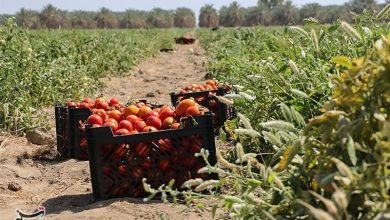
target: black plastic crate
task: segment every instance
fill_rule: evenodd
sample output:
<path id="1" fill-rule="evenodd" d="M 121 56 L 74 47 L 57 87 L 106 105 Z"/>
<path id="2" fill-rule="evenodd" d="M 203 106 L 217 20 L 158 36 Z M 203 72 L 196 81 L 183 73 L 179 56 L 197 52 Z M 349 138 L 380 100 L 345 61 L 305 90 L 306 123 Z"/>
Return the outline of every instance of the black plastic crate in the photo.
<path id="1" fill-rule="evenodd" d="M 207 149 L 210 154 L 208 160 L 213 166 L 216 162 L 216 158 L 215 143 L 211 121 L 211 114 L 208 113 L 202 116 L 187 118 L 184 122 L 184 128 L 164 130 L 148 133 L 144 133 L 122 136 L 114 136 L 110 127 L 86 128 L 87 137 L 89 145 L 89 156 L 93 194 L 94 200 L 99 200 L 120 197 L 143 197 L 149 195 L 143 190 L 142 179 L 147 177 L 147 181 L 152 187 L 157 188 L 163 184 L 168 184 L 171 179 L 175 179 L 174 189 L 180 187 L 182 183 L 189 179 L 199 177 L 204 179 L 219 178 L 214 174 L 198 174 L 197 171 L 206 165 L 203 158 L 193 156 L 202 148 Z"/>
<path id="2" fill-rule="evenodd" d="M 56 106 L 55 109 L 56 124 L 57 142 L 57 149 L 60 154 L 62 158 L 72 158 L 80 160 L 88 160 L 88 143 L 86 137 L 85 130 L 82 125 L 92 113 L 89 109 L 76 108 L 72 107 L 68 107 Z M 153 108 L 161 107 L 162 105 L 151 103 L 146 100 L 141 100 L 137 101 L 147 104 Z"/>
<path id="3" fill-rule="evenodd" d="M 70 157 L 69 139 L 68 126 L 67 119 L 68 121 L 68 108 L 66 107 L 56 106 L 55 109 L 55 116 L 56 130 L 57 146 L 57 150 L 59 153 L 61 157 Z"/>
<path id="4" fill-rule="evenodd" d="M 56 106 L 55 109 L 56 124 L 57 142 L 57 149 L 60 154 L 62 158 L 73 158 L 81 160 L 88 160 L 88 148 L 85 133 L 81 128 L 81 123 L 85 121 L 91 114 L 91 111 L 88 109 L 62 107 L 60 106 Z"/>
<path id="5" fill-rule="evenodd" d="M 194 98 L 197 103 L 207 108 L 211 111 L 213 115 L 213 119 L 214 133 L 217 134 L 219 133 L 219 129 L 223 126 L 226 120 L 231 120 L 236 116 L 235 111 L 233 106 L 228 106 L 217 99 L 214 95 L 221 96 L 227 94 L 223 88 L 218 88 L 218 90 L 205 91 L 185 93 L 173 93 L 175 92 L 170 93 L 171 98 L 171 102 L 173 106 L 177 106 L 181 99 Z"/>

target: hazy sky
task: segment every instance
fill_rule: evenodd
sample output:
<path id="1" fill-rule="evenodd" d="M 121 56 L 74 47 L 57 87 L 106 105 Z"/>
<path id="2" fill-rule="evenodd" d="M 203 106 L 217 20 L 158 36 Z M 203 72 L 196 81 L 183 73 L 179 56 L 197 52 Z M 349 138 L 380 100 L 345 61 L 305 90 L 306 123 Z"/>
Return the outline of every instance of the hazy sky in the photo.
<path id="1" fill-rule="evenodd" d="M 88 10 L 97 11 L 102 7 L 106 7 L 114 11 L 124 11 L 127 9 L 132 9 L 149 10 L 155 7 L 160 7 L 166 9 L 173 9 L 179 7 L 188 7 L 194 10 L 196 14 L 198 14 L 200 7 L 207 3 L 212 4 L 218 9 L 223 5 L 227 5 L 234 0 L 127 0 L 129 1 L 121 0 L 0 0 L 0 14 L 13 14 L 23 7 L 29 9 L 39 10 L 49 3 L 61 9 L 68 10 Z M 318 2 L 323 5 L 336 4 L 343 4 L 349 0 L 329 0 L 325 1 L 315 0 L 293 0 L 293 4 L 297 6 L 312 2 Z M 244 7 L 253 6 L 257 3 L 257 0 L 238 0 L 239 4 Z M 378 2 L 384 2 L 382 0 Z"/>

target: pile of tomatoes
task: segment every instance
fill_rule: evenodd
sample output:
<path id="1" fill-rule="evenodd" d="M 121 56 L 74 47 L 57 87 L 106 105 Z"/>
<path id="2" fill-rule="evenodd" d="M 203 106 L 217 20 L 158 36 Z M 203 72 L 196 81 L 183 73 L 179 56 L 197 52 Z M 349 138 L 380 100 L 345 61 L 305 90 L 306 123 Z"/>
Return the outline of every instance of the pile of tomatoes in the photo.
<path id="1" fill-rule="evenodd" d="M 150 132 L 168 129 L 178 129 L 180 126 L 180 118 L 185 117 L 202 115 L 205 111 L 205 109 L 200 107 L 193 99 L 185 99 L 181 101 L 175 109 L 168 106 L 155 107 L 152 105 L 142 102 L 137 102 L 132 104 L 124 105 L 115 98 L 108 100 L 102 97 L 100 97 L 94 100 L 86 98 L 79 102 L 68 101 L 67 106 L 69 107 L 82 108 L 87 108 L 91 110 L 92 114 L 87 118 L 86 123 L 95 127 L 110 126 L 115 135 L 127 135 L 145 132 Z"/>
<path id="2" fill-rule="evenodd" d="M 185 87 L 180 91 L 180 94 L 195 92 L 206 91 L 214 91 L 218 90 L 219 84 L 216 80 L 206 80 L 204 84 L 192 84 Z"/>

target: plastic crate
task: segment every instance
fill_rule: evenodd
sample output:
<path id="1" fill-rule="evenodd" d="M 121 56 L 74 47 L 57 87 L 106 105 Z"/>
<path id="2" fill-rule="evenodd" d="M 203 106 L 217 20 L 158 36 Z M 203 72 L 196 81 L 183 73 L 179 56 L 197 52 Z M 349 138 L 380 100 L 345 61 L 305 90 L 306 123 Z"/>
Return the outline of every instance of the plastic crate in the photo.
<path id="1" fill-rule="evenodd" d="M 142 179 L 147 177 L 147 181 L 152 187 L 157 188 L 163 184 L 168 184 L 171 179 L 175 179 L 174 189 L 180 187 L 182 183 L 191 178 L 200 177 L 204 179 L 219 178 L 214 174 L 198 174 L 197 170 L 206 165 L 203 158 L 193 156 L 202 148 L 206 149 L 210 152 L 209 161 L 213 166 L 216 162 L 215 142 L 211 122 L 211 114 L 207 113 L 206 115 L 188 118 L 184 121 L 185 127 L 181 129 L 175 129 L 164 130 L 148 133 L 144 133 L 122 136 L 114 136 L 110 127 L 86 128 L 87 137 L 89 145 L 89 156 L 93 194 L 94 200 L 99 200 L 120 197 L 143 197 L 148 195 L 143 188 Z"/>
<path id="2" fill-rule="evenodd" d="M 91 114 L 91 111 L 88 109 L 70 108 L 66 107 L 56 106 L 55 109 L 56 126 L 57 140 L 57 150 L 60 154 L 62 158 L 73 158 L 81 160 L 88 160 L 88 148 L 85 133 L 80 127 L 80 124 L 86 120 Z"/>
<path id="3" fill-rule="evenodd" d="M 197 103 L 207 108 L 211 111 L 213 115 L 213 119 L 214 133 L 217 134 L 219 133 L 219 129 L 223 126 L 226 120 L 231 120 L 236 116 L 235 111 L 233 106 L 228 106 L 217 99 L 214 95 L 221 96 L 226 94 L 225 90 L 222 87 L 217 90 L 205 91 L 186 93 L 173 93 L 175 92 L 170 93 L 171 98 L 171 102 L 173 106 L 177 106 L 181 99 L 194 98 Z"/>
<path id="4" fill-rule="evenodd" d="M 70 107 L 66 107 L 56 106 L 55 109 L 56 124 L 57 142 L 57 149 L 60 154 L 62 158 L 72 158 L 80 160 L 88 160 L 88 143 L 86 137 L 85 131 L 81 126 L 87 119 L 92 113 L 89 109 L 85 109 Z M 153 104 L 145 100 L 140 100 L 137 102 L 142 102 L 149 105 L 153 108 L 161 107 L 163 105 Z"/>

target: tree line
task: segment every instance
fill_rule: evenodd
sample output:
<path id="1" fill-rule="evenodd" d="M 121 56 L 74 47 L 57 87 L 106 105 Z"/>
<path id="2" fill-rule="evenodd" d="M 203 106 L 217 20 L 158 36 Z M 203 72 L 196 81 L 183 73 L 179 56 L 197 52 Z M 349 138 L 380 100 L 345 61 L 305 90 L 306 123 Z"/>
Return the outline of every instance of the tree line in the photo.
<path id="1" fill-rule="evenodd" d="M 331 23 L 340 18 L 347 21 L 352 21 L 352 17 L 354 13 L 361 13 L 365 11 L 376 11 L 383 7 L 383 4 L 379 4 L 374 0 L 353 0 L 342 5 L 336 5 L 322 6 L 317 3 L 309 3 L 299 8 L 293 5 L 291 1 L 277 0 L 259 0 L 256 6 L 248 7 L 242 7 L 236 0 L 227 6 L 223 6 L 218 10 L 211 4 L 204 5 L 200 10 L 198 21 L 199 27 L 212 27 L 223 26 L 227 27 L 264 25 L 262 26 L 301 24 L 304 18 L 314 17 L 321 23 Z M 88 29 L 105 28 L 109 29 L 118 28 L 192 28 L 196 27 L 196 19 L 195 14 L 191 9 L 183 7 L 172 10 L 165 10 L 160 8 L 156 8 L 149 11 L 134 10 L 130 9 L 123 12 L 114 12 L 106 8 L 101 8 L 98 12 L 84 11 L 64 11 L 49 4 L 40 11 L 31 10 L 22 8 L 14 15 L 0 15 L 0 23 L 5 21 L 9 17 L 15 17 L 18 25 L 23 27 L 32 29 L 49 28 L 73 28 Z"/>

